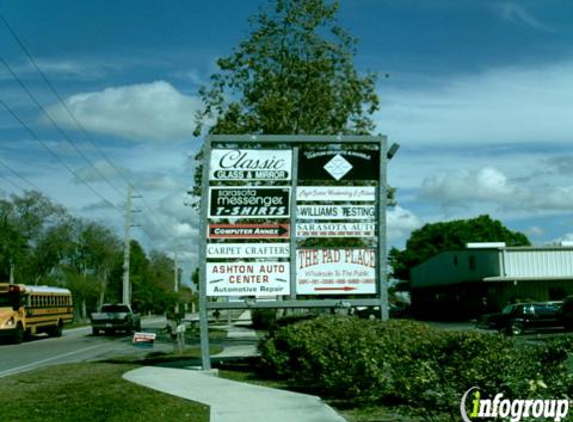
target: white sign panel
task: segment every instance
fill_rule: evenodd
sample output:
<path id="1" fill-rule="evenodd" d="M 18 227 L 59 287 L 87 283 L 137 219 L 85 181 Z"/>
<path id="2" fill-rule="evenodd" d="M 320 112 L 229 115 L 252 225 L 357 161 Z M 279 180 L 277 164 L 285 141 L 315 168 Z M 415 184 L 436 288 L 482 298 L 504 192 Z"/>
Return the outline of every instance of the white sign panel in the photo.
<path id="1" fill-rule="evenodd" d="M 298 249 L 296 256 L 296 293 L 304 295 L 337 295 L 372 294 L 376 293 L 375 279 L 376 265 L 376 249 Z"/>
<path id="2" fill-rule="evenodd" d="M 358 205 L 360 206 L 350 205 L 299 205 L 297 208 L 297 218 L 302 219 L 313 219 L 334 220 L 338 219 L 347 220 L 372 220 L 376 218 L 375 207 L 370 205 Z"/>
<path id="3" fill-rule="evenodd" d="M 354 201 L 371 202 L 375 201 L 375 187 L 369 187 L 328 186 L 301 186 L 297 188 L 296 197 L 297 201 L 329 201 L 333 202 L 338 201 Z"/>
<path id="4" fill-rule="evenodd" d="M 254 262 L 246 263 L 239 262 L 235 263 L 206 263 L 206 281 L 207 287 L 206 292 L 206 296 L 266 296 L 287 295 L 290 293 L 289 272 L 290 267 L 288 262 Z"/>
<path id="5" fill-rule="evenodd" d="M 299 237 L 374 237 L 376 225 L 373 223 L 343 223 L 329 222 L 327 223 L 300 223 L 296 224 L 296 236 Z"/>
<path id="6" fill-rule="evenodd" d="M 211 153 L 210 171 L 209 176 L 210 180 L 291 180 L 292 156 L 291 150 L 268 150 L 230 149 L 214 149 Z"/>
<path id="7" fill-rule="evenodd" d="M 290 256 L 290 245 L 286 243 L 211 243 L 207 245 L 206 254 L 207 258 L 285 258 Z"/>

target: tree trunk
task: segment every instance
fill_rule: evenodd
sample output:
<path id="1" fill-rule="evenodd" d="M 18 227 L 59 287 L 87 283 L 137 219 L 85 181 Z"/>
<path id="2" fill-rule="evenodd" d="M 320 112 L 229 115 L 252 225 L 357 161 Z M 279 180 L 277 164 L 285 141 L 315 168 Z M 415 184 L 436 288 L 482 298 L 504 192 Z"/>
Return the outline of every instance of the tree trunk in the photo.
<path id="1" fill-rule="evenodd" d="M 100 293 L 98 301 L 98 308 L 99 308 L 103 305 L 107 288 L 108 278 L 108 271 L 106 267 L 103 271 L 103 275 L 100 279 Z"/>
<path id="2" fill-rule="evenodd" d="M 82 298 L 81 307 L 81 320 L 86 320 L 87 311 L 86 302 L 85 298 Z"/>

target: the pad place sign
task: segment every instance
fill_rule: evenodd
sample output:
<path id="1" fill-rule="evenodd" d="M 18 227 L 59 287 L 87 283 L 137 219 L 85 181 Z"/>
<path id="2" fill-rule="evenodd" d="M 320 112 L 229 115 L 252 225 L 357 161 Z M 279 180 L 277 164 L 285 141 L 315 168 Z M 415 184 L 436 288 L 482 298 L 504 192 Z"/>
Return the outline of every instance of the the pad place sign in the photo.
<path id="1" fill-rule="evenodd" d="M 358 206 L 350 205 L 299 205 L 297 208 L 297 218 L 302 219 L 314 219 L 333 220 L 337 219 L 350 220 L 370 220 L 375 219 L 376 215 L 374 206 L 368 205 L 362 205 Z"/>
<path id="2" fill-rule="evenodd" d="M 329 149 L 325 150 L 300 150 L 298 158 L 298 180 L 377 180 L 379 176 L 380 162 L 379 151 L 371 150 L 340 150 Z"/>
<path id="3" fill-rule="evenodd" d="M 210 180 L 291 180 L 292 154 L 291 150 L 260 150 L 238 149 L 214 149 L 211 153 L 210 176 Z"/>
<path id="4" fill-rule="evenodd" d="M 212 243 L 207 244 L 206 253 L 207 258 L 288 258 L 290 255 L 290 245 L 287 243 Z"/>
<path id="5" fill-rule="evenodd" d="M 211 187 L 209 198 L 209 218 L 226 218 L 230 217 L 251 218 L 289 218 L 289 211 L 290 187 L 279 188 L 277 187 L 239 187 L 235 188 L 225 187 Z"/>
<path id="6" fill-rule="evenodd" d="M 300 223 L 296 224 L 296 237 L 358 237 L 362 238 L 375 236 L 375 229 L 376 225 L 373 223 L 345 223 L 330 222 L 326 223 Z"/>
<path id="7" fill-rule="evenodd" d="M 342 201 L 375 202 L 375 187 L 327 186 L 301 186 L 297 187 L 296 196 L 297 201 L 303 202 L 316 201 L 329 201 L 331 202 Z"/>
<path id="8" fill-rule="evenodd" d="M 296 256 L 296 293 L 307 295 L 334 295 L 371 294 L 376 293 L 375 277 L 376 269 L 376 249 L 298 249 Z"/>
<path id="9" fill-rule="evenodd" d="M 290 292 L 289 276 L 290 266 L 288 262 L 252 262 L 248 263 L 239 262 L 235 263 L 206 263 L 206 279 L 207 287 L 206 292 L 207 296 L 265 296 L 288 295 Z"/>

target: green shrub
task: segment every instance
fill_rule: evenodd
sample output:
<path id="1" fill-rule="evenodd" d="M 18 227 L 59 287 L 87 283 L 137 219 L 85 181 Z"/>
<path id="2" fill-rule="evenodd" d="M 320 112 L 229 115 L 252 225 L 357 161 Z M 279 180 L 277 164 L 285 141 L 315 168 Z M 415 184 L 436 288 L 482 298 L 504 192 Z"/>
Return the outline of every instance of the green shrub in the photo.
<path id="1" fill-rule="evenodd" d="M 385 402 L 407 404 L 417 408 L 430 409 L 459 418 L 459 407 L 462 394 L 475 385 L 488 394 L 502 393 L 507 397 L 523 398 L 534 397 L 564 397 L 572 394 L 572 382 L 568 369 L 568 356 L 573 347 L 573 340 L 558 340 L 541 345 L 518 345 L 514 338 L 471 331 L 460 332 L 439 330 L 423 323 L 405 320 L 371 321 L 350 317 L 323 316 L 272 330 L 259 346 L 264 369 L 274 375 L 297 383 L 321 389 L 323 394 L 351 399 L 355 402 Z"/>
<path id="2" fill-rule="evenodd" d="M 276 315 L 277 311 L 274 309 L 252 309 L 251 312 L 251 319 L 253 328 L 261 330 L 269 329 L 276 320 Z"/>

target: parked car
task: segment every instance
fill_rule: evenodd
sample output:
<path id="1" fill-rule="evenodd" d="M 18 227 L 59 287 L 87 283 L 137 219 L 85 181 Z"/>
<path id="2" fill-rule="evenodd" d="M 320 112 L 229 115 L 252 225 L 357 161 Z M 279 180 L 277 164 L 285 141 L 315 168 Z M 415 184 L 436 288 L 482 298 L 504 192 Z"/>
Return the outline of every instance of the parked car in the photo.
<path id="1" fill-rule="evenodd" d="M 360 318 L 373 320 L 374 319 L 381 319 L 381 312 L 379 306 L 358 306 L 353 309 L 352 313 Z M 409 310 L 407 304 L 397 303 L 389 303 L 389 317 L 393 319 L 400 318 L 404 318 L 408 317 Z"/>
<path id="2" fill-rule="evenodd" d="M 101 331 L 108 333 L 113 333 L 119 331 L 124 331 L 128 333 L 141 330 L 141 323 L 140 316 L 132 310 L 131 306 L 126 304 L 115 303 L 113 304 L 103 304 L 97 313 L 92 313 L 90 317 L 91 321 L 93 335 L 99 335 Z"/>
<path id="3" fill-rule="evenodd" d="M 565 328 L 569 331 L 573 331 L 573 296 L 567 296 L 564 300 L 561 307 L 562 317 L 564 322 Z"/>
<path id="4" fill-rule="evenodd" d="M 539 303 L 524 303 L 507 305 L 500 313 L 495 313 L 483 315 L 478 322 L 478 327 L 485 328 L 496 329 L 509 335 L 519 335 L 527 330 L 556 329 L 565 327 L 565 322 L 564 315 L 561 308 L 563 302 L 541 302 Z"/>

